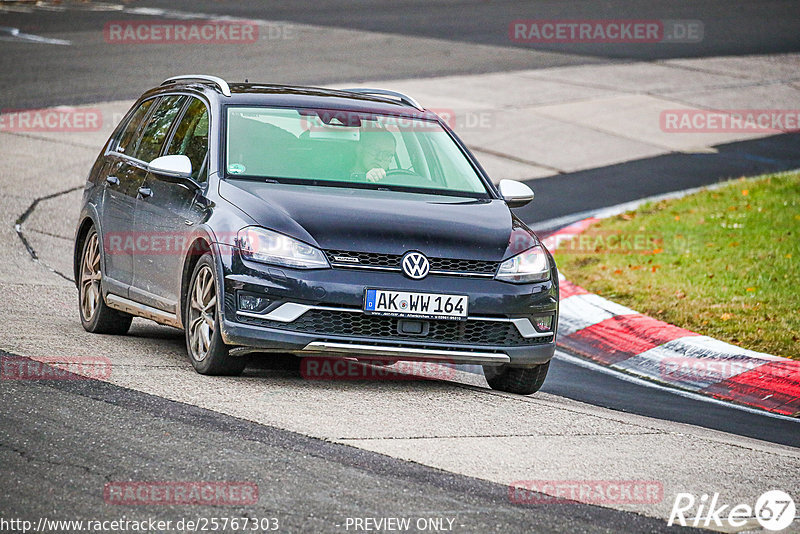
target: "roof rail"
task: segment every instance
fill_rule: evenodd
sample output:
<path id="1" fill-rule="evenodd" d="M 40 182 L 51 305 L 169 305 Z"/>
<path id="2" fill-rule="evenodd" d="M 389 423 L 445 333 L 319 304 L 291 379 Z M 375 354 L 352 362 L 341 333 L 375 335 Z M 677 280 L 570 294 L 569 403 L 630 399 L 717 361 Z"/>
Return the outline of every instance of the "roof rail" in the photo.
<path id="1" fill-rule="evenodd" d="M 390 90 L 370 88 L 350 88 L 342 90 L 360 94 L 394 97 L 400 100 L 404 104 L 412 106 L 420 111 L 424 111 L 424 108 L 413 98 L 402 93 Z"/>
<path id="2" fill-rule="evenodd" d="M 231 96 L 229 85 L 225 80 L 219 77 L 209 75 L 195 74 L 190 75 L 185 75 L 175 76 L 164 80 L 161 84 L 162 86 L 171 83 L 182 81 L 193 81 L 210 82 L 218 87 L 223 95 L 227 97 Z"/>

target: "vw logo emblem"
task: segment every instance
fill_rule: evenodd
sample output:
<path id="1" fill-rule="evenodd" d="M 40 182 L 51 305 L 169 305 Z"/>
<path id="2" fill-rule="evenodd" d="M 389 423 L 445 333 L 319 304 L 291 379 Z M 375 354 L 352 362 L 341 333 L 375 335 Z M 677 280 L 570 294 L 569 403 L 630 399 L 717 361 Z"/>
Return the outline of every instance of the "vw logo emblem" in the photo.
<path id="1" fill-rule="evenodd" d="M 402 271 L 408 276 L 413 279 L 420 279 L 424 278 L 429 274 L 430 266 L 428 259 L 422 254 L 418 252 L 407 252 L 402 259 Z"/>

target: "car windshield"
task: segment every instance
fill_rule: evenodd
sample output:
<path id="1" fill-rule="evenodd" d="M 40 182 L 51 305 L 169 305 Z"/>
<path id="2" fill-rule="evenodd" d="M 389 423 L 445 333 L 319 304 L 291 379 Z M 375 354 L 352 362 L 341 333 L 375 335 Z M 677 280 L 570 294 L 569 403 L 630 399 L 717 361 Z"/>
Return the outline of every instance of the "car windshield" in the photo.
<path id="1" fill-rule="evenodd" d="M 228 107 L 227 114 L 225 171 L 228 178 L 266 179 L 278 182 L 423 192 L 484 198 L 488 196 L 487 190 L 477 172 L 452 138 L 437 122 L 404 117 L 345 111 L 251 107 Z"/>

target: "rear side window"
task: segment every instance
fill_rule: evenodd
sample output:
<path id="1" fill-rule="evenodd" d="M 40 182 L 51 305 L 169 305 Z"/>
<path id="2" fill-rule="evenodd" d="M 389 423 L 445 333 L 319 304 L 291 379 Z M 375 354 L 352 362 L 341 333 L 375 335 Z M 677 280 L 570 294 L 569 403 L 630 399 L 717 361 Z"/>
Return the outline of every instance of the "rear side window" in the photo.
<path id="1" fill-rule="evenodd" d="M 149 162 L 158 157 L 165 140 L 169 132 L 173 122 L 178 114 L 186 98 L 185 96 L 175 95 L 164 97 L 160 100 L 155 110 L 152 114 L 139 139 L 138 144 L 132 156 L 142 161 Z"/>
<path id="2" fill-rule="evenodd" d="M 144 118 L 155 100 L 151 99 L 141 103 L 131 116 L 131 117 L 119 138 L 116 151 L 121 153 L 125 153 L 129 146 L 134 146 L 132 142 L 136 140 L 136 133 L 140 126 Z"/>
<path id="3" fill-rule="evenodd" d="M 190 159 L 192 166 L 192 177 L 200 183 L 206 182 L 207 173 L 207 161 L 209 120 L 208 111 L 204 103 L 198 99 L 192 98 L 177 127 L 166 154 L 171 155 L 185 155 Z"/>

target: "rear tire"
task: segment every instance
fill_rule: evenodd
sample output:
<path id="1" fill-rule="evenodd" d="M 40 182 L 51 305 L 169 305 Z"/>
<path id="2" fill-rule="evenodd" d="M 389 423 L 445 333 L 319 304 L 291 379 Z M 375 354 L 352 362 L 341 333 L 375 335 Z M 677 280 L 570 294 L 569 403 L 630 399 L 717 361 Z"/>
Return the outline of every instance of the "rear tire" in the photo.
<path id="1" fill-rule="evenodd" d="M 492 389 L 518 394 L 525 395 L 536 393 L 542 386 L 545 380 L 549 367 L 550 361 L 546 363 L 531 367 L 488 366 L 488 365 L 483 366 L 486 379 Z"/>
<path id="2" fill-rule="evenodd" d="M 127 333 L 134 318 L 129 314 L 108 307 L 103 297 L 102 282 L 102 273 L 100 247 L 100 239 L 96 230 L 92 228 L 86 237 L 81 256 L 81 262 L 78 270 L 79 278 L 78 290 L 79 310 L 82 325 L 87 332 L 100 334 L 123 335 Z"/>
<path id="3" fill-rule="evenodd" d="M 247 359 L 228 356 L 229 347 L 222 341 L 217 299 L 218 294 L 214 272 L 214 262 L 210 253 L 206 253 L 200 258 L 191 277 L 184 305 L 184 320 L 187 349 L 192 365 L 199 374 L 210 375 L 239 376 L 247 365 Z"/>

